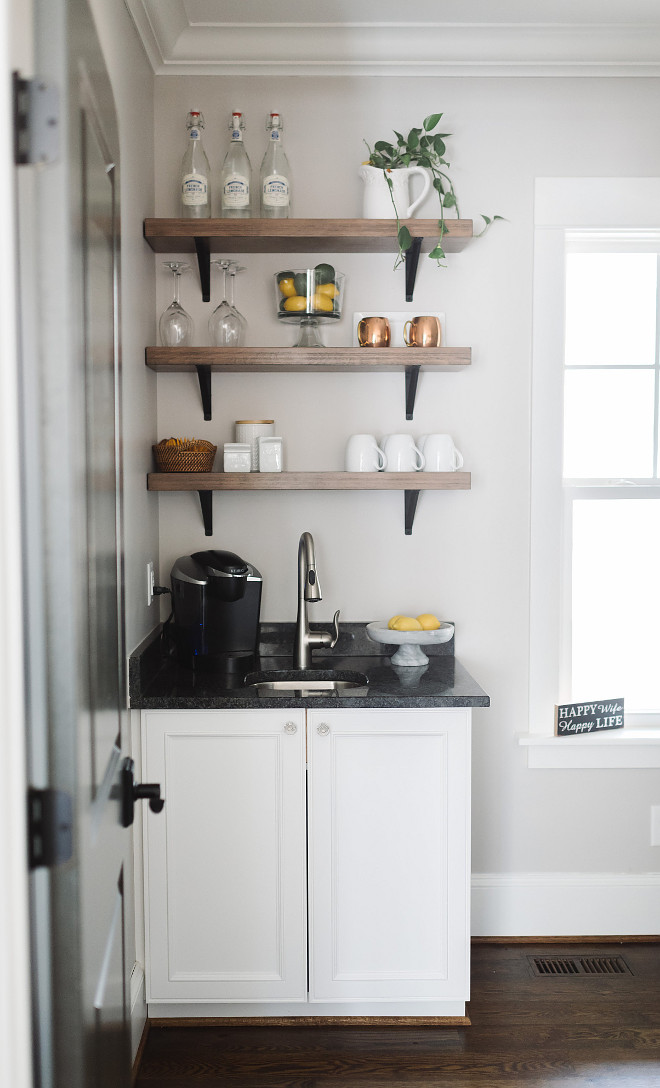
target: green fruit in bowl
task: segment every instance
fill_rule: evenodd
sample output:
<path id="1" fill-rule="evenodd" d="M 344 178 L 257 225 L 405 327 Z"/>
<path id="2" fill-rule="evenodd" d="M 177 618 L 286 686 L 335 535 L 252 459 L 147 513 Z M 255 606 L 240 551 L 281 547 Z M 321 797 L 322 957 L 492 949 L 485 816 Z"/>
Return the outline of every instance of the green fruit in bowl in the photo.
<path id="1" fill-rule="evenodd" d="M 283 270 L 277 274 L 277 281 L 278 285 L 283 279 L 293 279 L 294 275 L 293 270 Z"/>
<path id="2" fill-rule="evenodd" d="M 320 263 L 314 268 L 316 282 L 319 284 L 328 284 L 333 282 L 335 278 L 335 270 L 332 265 L 325 263 Z"/>
<path id="3" fill-rule="evenodd" d="M 307 290 L 308 278 L 306 272 L 299 272 L 294 275 L 294 280 L 295 294 L 299 296 L 307 296 Z"/>

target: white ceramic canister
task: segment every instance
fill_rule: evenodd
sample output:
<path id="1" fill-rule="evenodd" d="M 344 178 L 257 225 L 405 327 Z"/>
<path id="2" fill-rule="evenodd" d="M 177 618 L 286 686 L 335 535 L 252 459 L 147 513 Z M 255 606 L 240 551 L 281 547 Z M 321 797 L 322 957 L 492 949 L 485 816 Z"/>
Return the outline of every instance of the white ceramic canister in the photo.
<path id="1" fill-rule="evenodd" d="M 240 443 L 249 443 L 251 453 L 251 471 L 259 471 L 259 461 L 258 438 L 274 436 L 274 420 L 235 420 L 235 442 Z"/>

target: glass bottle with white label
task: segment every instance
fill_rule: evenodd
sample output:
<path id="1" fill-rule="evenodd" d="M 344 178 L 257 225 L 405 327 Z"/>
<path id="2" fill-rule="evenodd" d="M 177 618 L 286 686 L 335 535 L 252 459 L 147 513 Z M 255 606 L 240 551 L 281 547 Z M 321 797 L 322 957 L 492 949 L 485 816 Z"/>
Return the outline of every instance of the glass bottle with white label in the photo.
<path id="1" fill-rule="evenodd" d="M 243 136 L 245 125 L 241 113 L 234 110 L 230 124 L 231 138 L 230 146 L 222 166 L 221 179 L 221 216 L 243 218 L 251 216 L 251 165 L 243 143 Z"/>
<path id="2" fill-rule="evenodd" d="M 204 128 L 203 115 L 199 111 L 191 110 L 187 116 L 188 146 L 182 161 L 181 172 L 180 203 L 182 217 L 199 218 L 211 216 L 211 193 L 209 161 L 203 147 L 201 135 Z"/>
<path id="3" fill-rule="evenodd" d="M 285 218 L 290 216 L 291 202 L 291 191 L 290 168 L 283 146 L 282 137 L 283 126 L 279 113 L 271 113 L 265 127 L 269 135 L 268 147 L 263 159 L 260 172 L 260 191 L 261 215 L 265 218 Z"/>

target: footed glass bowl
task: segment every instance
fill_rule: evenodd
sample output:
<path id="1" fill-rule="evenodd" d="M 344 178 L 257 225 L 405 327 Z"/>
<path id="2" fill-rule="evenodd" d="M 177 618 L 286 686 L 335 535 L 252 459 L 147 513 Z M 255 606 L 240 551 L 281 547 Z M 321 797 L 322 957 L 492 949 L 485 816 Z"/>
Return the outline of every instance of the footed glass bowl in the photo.
<path id="1" fill-rule="evenodd" d="M 315 268 L 301 269 L 284 269 L 274 276 L 277 318 L 300 326 L 300 335 L 295 347 L 323 347 L 318 330 L 318 325 L 340 319 L 342 314 L 344 275 L 336 272 L 332 264 L 320 263 Z"/>
<path id="2" fill-rule="evenodd" d="M 396 666 L 416 666 L 428 664 L 428 657 L 420 648 L 425 645 L 440 644 L 450 641 L 454 633 L 454 624 L 442 622 L 439 629 L 426 631 L 398 631 L 389 629 L 386 621 L 375 621 L 366 625 L 367 634 L 375 642 L 392 645 L 398 645 L 399 649 L 391 658 L 391 663 Z"/>

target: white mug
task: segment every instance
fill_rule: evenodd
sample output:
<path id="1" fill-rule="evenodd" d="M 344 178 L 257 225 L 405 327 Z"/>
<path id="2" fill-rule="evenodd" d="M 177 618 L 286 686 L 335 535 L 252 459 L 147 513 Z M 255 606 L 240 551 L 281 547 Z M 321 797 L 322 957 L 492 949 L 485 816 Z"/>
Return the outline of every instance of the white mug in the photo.
<path id="1" fill-rule="evenodd" d="M 375 436 L 368 434 L 354 434 L 348 440 L 345 453 L 345 470 L 349 472 L 373 472 L 383 470 L 386 466 L 386 460 L 382 450 L 378 446 Z"/>
<path id="2" fill-rule="evenodd" d="M 384 437 L 383 448 L 386 459 L 388 470 L 394 472 L 408 472 L 422 470 L 425 466 L 425 457 L 421 450 L 415 445 L 413 437 L 408 434 L 395 434 Z"/>
<path id="3" fill-rule="evenodd" d="M 426 462 L 424 471 L 433 472 L 448 472 L 455 471 L 463 466 L 464 460 L 460 451 L 456 448 L 450 435 L 443 434 L 422 435 L 419 439 L 419 444 L 424 454 Z"/>

